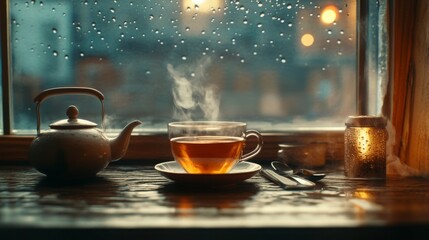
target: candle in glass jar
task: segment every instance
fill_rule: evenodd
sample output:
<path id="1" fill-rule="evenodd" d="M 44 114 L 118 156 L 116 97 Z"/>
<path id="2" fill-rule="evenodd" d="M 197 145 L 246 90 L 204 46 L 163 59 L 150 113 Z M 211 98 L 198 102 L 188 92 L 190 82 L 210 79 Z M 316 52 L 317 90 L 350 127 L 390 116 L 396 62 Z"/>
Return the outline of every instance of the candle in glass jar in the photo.
<path id="1" fill-rule="evenodd" d="M 346 122 L 345 139 L 345 157 L 344 162 L 345 176 L 353 178 L 385 178 L 386 174 L 386 143 L 387 139 L 386 122 L 386 118 L 371 116 L 349 116 Z"/>

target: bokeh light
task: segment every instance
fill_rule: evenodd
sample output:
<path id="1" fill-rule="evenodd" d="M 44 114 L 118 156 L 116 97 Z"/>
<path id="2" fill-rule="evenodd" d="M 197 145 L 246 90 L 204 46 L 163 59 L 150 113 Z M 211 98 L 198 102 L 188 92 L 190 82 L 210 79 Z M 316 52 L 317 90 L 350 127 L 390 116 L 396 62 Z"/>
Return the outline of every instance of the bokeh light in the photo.
<path id="1" fill-rule="evenodd" d="M 301 42 L 303 46 L 307 47 L 312 46 L 314 42 L 314 38 L 312 34 L 306 33 L 308 34 L 304 34 L 301 38 Z"/>
<path id="2" fill-rule="evenodd" d="M 337 17 L 338 11 L 337 7 L 336 7 L 332 5 L 328 5 L 322 10 L 321 17 L 321 21 L 326 24 L 331 24 L 336 21 Z"/>

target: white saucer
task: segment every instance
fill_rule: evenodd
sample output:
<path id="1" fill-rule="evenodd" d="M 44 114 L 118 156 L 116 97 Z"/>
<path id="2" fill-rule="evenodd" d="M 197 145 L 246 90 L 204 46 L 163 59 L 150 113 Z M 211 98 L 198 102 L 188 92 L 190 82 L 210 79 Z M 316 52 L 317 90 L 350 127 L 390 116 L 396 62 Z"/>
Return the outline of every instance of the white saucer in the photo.
<path id="1" fill-rule="evenodd" d="M 178 182 L 209 185 L 220 185 L 237 183 L 245 180 L 255 175 L 261 168 L 261 166 L 255 163 L 243 161 L 238 163 L 229 173 L 221 174 L 190 174 L 185 171 L 176 161 L 170 161 L 155 165 L 155 169 L 162 175 L 167 178 L 172 180 Z"/>

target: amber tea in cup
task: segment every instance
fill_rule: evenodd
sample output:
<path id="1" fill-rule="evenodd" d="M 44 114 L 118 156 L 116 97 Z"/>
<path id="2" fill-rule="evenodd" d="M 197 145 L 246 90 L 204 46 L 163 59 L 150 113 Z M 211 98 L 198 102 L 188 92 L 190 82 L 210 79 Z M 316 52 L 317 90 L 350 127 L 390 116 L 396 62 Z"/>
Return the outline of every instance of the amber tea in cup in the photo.
<path id="1" fill-rule="evenodd" d="M 168 124 L 168 128 L 172 153 L 176 161 L 184 168 L 186 172 L 196 174 L 218 174 L 227 173 L 240 161 L 246 160 L 251 158 L 258 154 L 262 147 L 262 138 L 259 132 L 252 130 L 246 130 L 246 123 L 238 122 L 210 121 L 190 121 L 188 122 L 174 122 Z M 250 152 L 246 154 L 242 155 L 246 140 L 250 136 L 256 137 L 258 142 L 257 146 Z"/>

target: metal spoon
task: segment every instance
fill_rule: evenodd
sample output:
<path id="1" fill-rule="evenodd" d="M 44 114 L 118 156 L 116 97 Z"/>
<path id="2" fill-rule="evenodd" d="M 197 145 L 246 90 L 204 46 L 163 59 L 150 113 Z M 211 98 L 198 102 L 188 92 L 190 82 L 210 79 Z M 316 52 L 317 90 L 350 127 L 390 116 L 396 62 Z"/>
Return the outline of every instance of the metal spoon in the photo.
<path id="1" fill-rule="evenodd" d="M 294 175 L 292 170 L 292 172 L 288 171 L 284 171 L 280 170 L 272 165 L 272 166 L 274 170 L 274 172 L 281 176 L 289 178 L 297 182 L 302 185 L 315 186 L 315 183 L 312 181 L 307 179 L 302 176 L 299 176 L 295 174 Z M 277 165 L 276 162 L 274 165 Z"/>
<path id="2" fill-rule="evenodd" d="M 298 169 L 293 172 L 297 175 L 302 176 L 312 181 L 318 181 L 324 178 L 327 175 L 324 173 L 319 173 L 312 170 L 304 169 Z"/>
<path id="3" fill-rule="evenodd" d="M 318 181 L 322 179 L 327 175 L 323 173 L 317 173 L 311 170 L 305 169 L 299 169 L 294 171 L 294 170 L 285 163 L 277 161 L 273 161 L 272 163 L 271 161 L 271 165 L 274 170 L 279 173 L 283 173 L 286 175 L 292 175 L 294 174 L 305 178 L 311 181 Z"/>
<path id="4" fill-rule="evenodd" d="M 274 170 L 267 168 L 262 168 L 260 172 L 261 175 L 271 181 L 278 185 L 287 190 L 296 190 L 313 189 L 316 185 L 315 183 L 308 180 L 307 179 L 291 175 L 287 176 L 288 175 L 281 175 Z"/>

